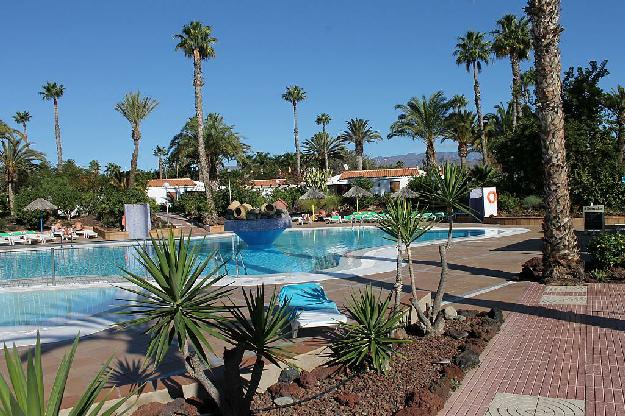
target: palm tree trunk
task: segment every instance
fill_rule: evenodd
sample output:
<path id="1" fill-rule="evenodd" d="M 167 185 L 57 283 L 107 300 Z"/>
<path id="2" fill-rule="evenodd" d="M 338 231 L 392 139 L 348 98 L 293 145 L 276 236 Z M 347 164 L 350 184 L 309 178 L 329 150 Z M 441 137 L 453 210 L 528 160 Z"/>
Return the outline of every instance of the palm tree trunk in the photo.
<path id="1" fill-rule="evenodd" d="M 262 355 L 258 354 L 254 365 L 252 369 L 250 380 L 246 394 L 244 400 L 244 410 L 249 410 L 255 394 L 257 390 L 261 380 L 264 367 L 264 363 Z"/>
<path id="2" fill-rule="evenodd" d="M 164 168 L 162 159 L 159 155 L 159 179 L 163 179 L 164 173 Z"/>
<path id="3" fill-rule="evenodd" d="M 138 124 L 137 126 L 133 126 L 132 133 L 132 137 L 134 145 L 134 148 L 131 159 L 131 164 L 129 176 L 128 185 L 129 189 L 134 187 L 137 168 L 138 162 L 139 146 L 141 135 Z"/>
<path id="4" fill-rule="evenodd" d="M 478 76 L 478 71 L 477 64 L 475 61 L 473 64 L 474 86 L 474 96 L 476 108 L 478 119 L 478 123 L 481 143 L 482 149 L 482 153 L 483 163 L 488 166 L 489 163 L 486 135 L 484 129 L 484 121 L 481 103 L 481 97 L 480 86 Z"/>
<path id="5" fill-rule="evenodd" d="M 221 409 L 224 406 L 222 398 L 222 394 L 206 375 L 204 366 L 200 360 L 196 356 L 189 353 L 188 346 L 186 343 L 183 348 L 183 353 L 186 372 L 197 380 L 217 406 Z"/>
<path id="6" fill-rule="evenodd" d="M 466 166 L 466 161 L 468 154 L 468 152 L 467 145 L 463 143 L 458 143 L 458 155 L 460 160 L 460 164 L 461 168 Z"/>
<path id="7" fill-rule="evenodd" d="M 559 45 L 561 27 L 559 23 L 560 11 L 560 0 L 529 0 L 528 14 L 532 22 L 532 30 L 535 52 L 536 86 L 538 116 L 540 120 L 544 179 L 545 205 L 543 260 L 544 268 L 543 278 L 548 281 L 572 281 L 584 276 L 572 222 L 564 131 L 564 115 L 561 94 L 561 63 Z"/>
<path id="8" fill-rule="evenodd" d="M 23 130 L 24 142 L 27 143 L 28 143 L 27 125 L 26 123 L 23 123 Z"/>
<path id="9" fill-rule="evenodd" d="M 204 125 L 202 101 L 202 88 L 203 84 L 202 75 L 201 58 L 198 50 L 194 50 L 194 88 L 196 115 L 198 127 L 198 148 L 200 171 L 200 179 L 204 182 L 208 211 L 208 218 L 209 222 L 214 222 L 216 218 L 215 207 L 213 199 L 212 190 L 210 183 L 209 168 L 206 153 L 204 139 Z"/>
<path id="10" fill-rule="evenodd" d="M 411 250 L 409 245 L 406 249 L 407 252 L 408 268 L 411 285 L 411 291 L 412 297 L 411 302 L 412 306 L 415 310 L 420 323 L 424 329 L 424 333 L 428 333 L 432 330 L 430 322 L 427 318 L 419 303 L 416 286 L 416 278 L 414 274 L 413 266 L 412 261 L 412 255 Z"/>
<path id="11" fill-rule="evenodd" d="M 618 155 L 618 159 L 621 164 L 625 161 L 625 112 L 621 112 L 617 119 L 617 139 Z"/>
<path id="12" fill-rule="evenodd" d="M 301 154 L 299 141 L 298 136 L 298 128 L 297 109 L 297 105 L 293 103 L 294 126 L 294 141 L 296 152 L 296 175 L 299 181 L 301 177 Z"/>
<path id="13" fill-rule="evenodd" d="M 328 171 L 329 169 L 329 160 L 327 147 L 324 152 L 324 158 L 325 170 Z"/>
<path id="14" fill-rule="evenodd" d="M 520 101 L 521 93 L 521 84 L 520 73 L 519 60 L 514 53 L 510 57 L 512 69 L 512 127 L 513 131 L 515 131 L 518 119 L 521 115 L 521 105 Z"/>
<path id="15" fill-rule="evenodd" d="M 357 140 L 355 143 L 355 149 L 357 164 L 357 170 L 362 170 L 363 168 L 363 160 L 364 148 L 364 144 L 360 142 Z"/>
<path id="16" fill-rule="evenodd" d="M 426 141 L 426 166 L 429 168 L 437 166 L 436 153 L 435 154 L 434 139 L 429 137 Z"/>
<path id="17" fill-rule="evenodd" d="M 15 205 L 14 198 L 13 181 L 7 180 L 7 186 L 8 202 L 11 216 L 15 216 Z"/>
<path id="18" fill-rule="evenodd" d="M 432 323 L 434 324 L 435 332 L 440 332 L 443 328 L 443 322 L 439 316 L 441 309 L 442 302 L 448 277 L 448 273 L 447 252 L 451 245 L 453 230 L 453 209 L 450 213 L 448 210 L 448 234 L 446 244 L 439 244 L 439 252 L 441 263 L 441 273 L 439 283 L 433 304 L 431 316 Z"/>
<path id="19" fill-rule="evenodd" d="M 59 123 L 58 100 L 56 97 L 53 101 L 54 111 L 54 120 L 55 136 L 57 151 L 57 168 L 62 167 L 63 161 L 62 148 L 61 135 Z"/>

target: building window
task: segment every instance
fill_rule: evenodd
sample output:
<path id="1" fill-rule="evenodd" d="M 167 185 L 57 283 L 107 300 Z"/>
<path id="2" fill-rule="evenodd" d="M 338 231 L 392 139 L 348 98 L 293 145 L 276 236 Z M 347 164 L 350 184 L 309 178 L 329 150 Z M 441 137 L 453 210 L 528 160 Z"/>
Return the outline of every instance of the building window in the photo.
<path id="1" fill-rule="evenodd" d="M 398 180 L 394 180 L 390 181 L 390 191 L 392 192 L 396 192 L 400 190 L 400 181 Z"/>

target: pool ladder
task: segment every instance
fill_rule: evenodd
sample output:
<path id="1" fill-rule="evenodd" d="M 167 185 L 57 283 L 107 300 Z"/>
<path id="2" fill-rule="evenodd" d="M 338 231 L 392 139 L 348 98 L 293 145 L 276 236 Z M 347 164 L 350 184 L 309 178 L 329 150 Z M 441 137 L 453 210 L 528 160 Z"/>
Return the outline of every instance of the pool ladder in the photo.
<path id="1" fill-rule="evenodd" d="M 240 267 L 242 268 L 245 275 L 249 274 L 241 253 L 237 252 L 233 257 L 235 264 L 235 270 L 236 276 L 240 276 Z M 226 262 L 221 253 L 217 251 L 215 258 L 222 263 L 225 275 L 230 275 L 227 267 L 228 262 Z"/>

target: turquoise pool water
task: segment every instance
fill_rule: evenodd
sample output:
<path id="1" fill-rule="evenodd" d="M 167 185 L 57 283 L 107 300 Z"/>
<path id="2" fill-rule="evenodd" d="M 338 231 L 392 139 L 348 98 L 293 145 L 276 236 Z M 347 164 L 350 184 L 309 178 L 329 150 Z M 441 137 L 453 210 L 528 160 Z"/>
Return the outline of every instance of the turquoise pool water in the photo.
<path id="1" fill-rule="evenodd" d="M 373 227 L 296 229 L 285 231 L 270 248 L 259 248 L 249 247 L 235 236 L 214 237 L 194 240 L 192 244 L 199 245 L 201 256 L 217 253 L 210 266 L 214 267 L 225 262 L 220 271 L 231 276 L 250 275 L 262 275 L 293 272 L 314 272 L 334 267 L 338 265 L 342 255 L 351 251 L 393 244 L 385 236 L 383 232 Z M 100 246 L 55 249 L 53 253 L 49 250 L 15 251 L 0 253 L 0 280 L 43 278 L 49 278 L 53 275 L 58 279 L 70 279 L 74 277 L 99 277 L 120 276 L 122 268 L 139 274 L 145 273 L 135 257 L 135 245 L 104 245 Z M 454 231 L 453 238 L 485 235 L 485 230 L 468 229 Z M 419 241 L 436 240 L 446 238 L 446 230 L 430 230 Z"/>

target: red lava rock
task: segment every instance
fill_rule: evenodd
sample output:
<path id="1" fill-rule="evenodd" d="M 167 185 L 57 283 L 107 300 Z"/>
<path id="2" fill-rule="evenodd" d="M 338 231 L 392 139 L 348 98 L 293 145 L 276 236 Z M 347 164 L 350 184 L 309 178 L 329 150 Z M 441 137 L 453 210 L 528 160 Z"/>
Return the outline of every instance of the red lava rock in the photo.
<path id="1" fill-rule="evenodd" d="M 269 393 L 274 397 L 281 397 L 285 396 L 296 397 L 300 397 L 302 391 L 301 387 L 294 383 L 276 383 L 268 388 Z"/>
<path id="2" fill-rule="evenodd" d="M 171 402 L 165 404 L 165 405 L 161 411 L 160 416 L 200 416 L 198 409 L 194 406 L 188 403 L 182 398 L 178 398 Z"/>
<path id="3" fill-rule="evenodd" d="M 152 402 L 139 406 L 136 411 L 131 416 L 160 416 L 161 412 L 165 406 L 165 404 L 156 402 Z"/>
<path id="4" fill-rule="evenodd" d="M 314 387 L 317 383 L 317 377 L 313 374 L 310 372 L 306 371 L 302 371 L 297 381 L 300 386 L 306 389 L 309 389 Z"/>
<path id="5" fill-rule="evenodd" d="M 340 405 L 350 407 L 350 408 L 354 406 L 359 402 L 360 398 L 357 394 L 344 392 L 339 394 L 335 397 L 336 400 Z"/>
<path id="6" fill-rule="evenodd" d="M 463 350 L 467 350 L 472 351 L 478 355 L 482 353 L 486 347 L 487 343 L 484 339 L 475 338 L 467 341 L 467 343 L 463 346 Z"/>
<path id="7" fill-rule="evenodd" d="M 452 390 L 451 380 L 446 377 L 442 377 L 436 380 L 435 380 L 430 384 L 429 389 L 435 395 L 446 399 L 451 394 Z"/>
<path id="8" fill-rule="evenodd" d="M 411 401 L 409 405 L 395 414 L 397 416 L 427 416 L 436 415 L 444 406 L 445 399 L 426 389 L 421 389 L 412 393 Z"/>
<path id="9" fill-rule="evenodd" d="M 525 262 L 522 266 L 522 270 L 519 276 L 523 280 L 536 281 L 540 281 L 542 280 L 544 268 L 543 265 L 542 257 L 535 257 Z"/>
<path id="10" fill-rule="evenodd" d="M 447 366 L 446 366 L 443 371 L 444 377 L 459 382 L 463 379 L 464 375 L 464 373 L 462 369 L 456 365 L 452 364 L 451 364 Z"/>
<path id="11" fill-rule="evenodd" d="M 311 373 L 315 376 L 317 380 L 322 381 L 340 371 L 341 367 L 337 366 L 321 366 L 312 370 Z"/>

